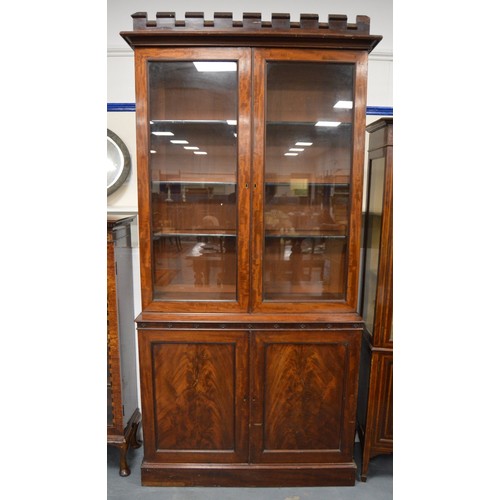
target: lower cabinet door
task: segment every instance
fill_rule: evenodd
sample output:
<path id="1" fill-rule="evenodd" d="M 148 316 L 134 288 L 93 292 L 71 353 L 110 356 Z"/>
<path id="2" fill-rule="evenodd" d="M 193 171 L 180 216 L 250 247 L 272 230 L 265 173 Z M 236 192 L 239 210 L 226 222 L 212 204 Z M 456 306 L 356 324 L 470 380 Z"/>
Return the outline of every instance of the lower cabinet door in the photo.
<path id="1" fill-rule="evenodd" d="M 374 387 L 370 391 L 370 411 L 373 423 L 373 447 L 377 449 L 392 451 L 393 441 L 393 353 L 386 353 L 374 352 L 372 358 L 372 379 L 370 383 Z"/>
<path id="2" fill-rule="evenodd" d="M 195 463 L 204 462 L 217 463 L 248 462 L 248 333 L 241 331 L 199 331 L 139 330 L 139 346 L 142 384 L 143 420 L 145 462 Z"/>
<path id="3" fill-rule="evenodd" d="M 352 461 L 355 432 L 356 402 L 361 333 L 357 330 L 315 331 L 296 331 L 258 332 L 252 336 L 251 392 L 250 441 L 250 460 L 254 463 L 319 463 Z"/>

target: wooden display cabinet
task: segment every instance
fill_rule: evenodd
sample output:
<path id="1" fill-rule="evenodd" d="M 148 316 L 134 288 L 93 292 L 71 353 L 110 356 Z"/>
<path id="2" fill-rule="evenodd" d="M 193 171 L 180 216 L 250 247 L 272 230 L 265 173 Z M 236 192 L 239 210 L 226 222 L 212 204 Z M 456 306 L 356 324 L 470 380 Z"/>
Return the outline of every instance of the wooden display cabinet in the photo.
<path id="1" fill-rule="evenodd" d="M 120 449 L 120 467 L 119 472 L 121 476 L 127 476 L 131 473 L 127 461 L 127 453 L 130 447 L 138 448 L 141 444 L 136 435 L 142 418 L 138 407 L 136 357 L 136 349 L 134 316 L 132 270 L 131 224 L 135 217 L 113 216 L 108 214 L 107 229 L 107 361 L 108 366 L 107 395 L 107 443 Z"/>
<path id="2" fill-rule="evenodd" d="M 366 481 L 370 459 L 376 455 L 392 453 L 393 447 L 393 331 L 392 323 L 393 291 L 393 246 L 392 242 L 393 228 L 392 224 L 393 202 L 392 194 L 393 184 L 393 162 L 392 158 L 393 136 L 393 118 L 382 118 L 366 127 L 369 134 L 367 190 L 367 208 L 365 216 L 364 255 L 361 310 L 365 323 L 364 339 L 362 348 L 358 413 L 358 430 L 363 449 L 361 480 Z"/>
<path id="3" fill-rule="evenodd" d="M 243 14 L 243 21 L 234 21 L 230 13 L 215 13 L 213 22 L 204 19 L 203 13 L 186 13 L 185 21 L 176 21 L 174 13 L 162 12 L 149 22 L 145 13 L 134 13 L 134 30 L 120 33 L 135 51 L 139 214 L 142 313 L 137 317 L 144 439 L 143 485 L 267 486 L 306 485 L 354 485 L 356 468 L 353 456 L 362 319 L 357 312 L 368 54 L 382 37 L 369 34 L 369 19 L 361 15 L 350 25 L 345 16 L 330 16 L 327 23 L 319 23 L 317 15 L 306 14 L 293 24 L 287 14 L 273 14 L 271 22 L 263 22 L 258 14 Z"/>

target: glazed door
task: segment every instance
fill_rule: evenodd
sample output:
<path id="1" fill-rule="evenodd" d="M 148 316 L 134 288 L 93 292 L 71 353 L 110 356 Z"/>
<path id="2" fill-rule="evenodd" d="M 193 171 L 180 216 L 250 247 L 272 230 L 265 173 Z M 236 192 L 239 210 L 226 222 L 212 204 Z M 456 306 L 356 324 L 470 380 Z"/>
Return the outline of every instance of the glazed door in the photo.
<path id="1" fill-rule="evenodd" d="M 393 349 L 393 324 L 392 320 L 393 298 L 393 254 L 392 235 L 393 231 L 392 216 L 392 146 L 370 153 L 368 164 L 367 208 L 365 217 L 364 254 L 362 304 L 361 311 L 365 322 L 366 330 L 371 337 L 373 345 Z"/>
<path id="2" fill-rule="evenodd" d="M 318 463 L 348 461 L 352 458 L 355 428 L 355 418 L 359 355 L 360 351 L 360 332 L 352 330 L 333 331 L 301 331 L 259 332 L 254 334 L 252 346 L 252 372 L 250 434 L 250 462 L 283 463 L 289 462 Z"/>
<path id="3" fill-rule="evenodd" d="M 255 52 L 254 68 L 255 102 L 254 130 L 253 183 L 255 190 L 253 201 L 254 216 L 253 261 L 255 282 L 252 290 L 253 306 L 256 311 L 330 312 L 335 311 L 354 312 L 356 308 L 361 216 L 361 196 L 364 140 L 366 55 L 347 51 L 341 52 L 263 49 Z"/>
<path id="4" fill-rule="evenodd" d="M 365 109 L 367 54 L 348 51 L 257 49 L 240 49 L 169 49 L 167 58 L 161 49 L 136 50 L 139 190 L 143 311 L 210 312 L 241 311 L 284 312 L 356 312 L 359 260 Z"/>
<path id="5" fill-rule="evenodd" d="M 138 150 L 141 250 L 141 273 L 144 311 L 176 311 L 181 312 L 242 311 L 248 308 L 249 201 L 251 69 L 249 49 L 169 49 L 168 53 L 154 48 L 136 51 L 137 90 Z"/>
<path id="6" fill-rule="evenodd" d="M 141 330 L 139 335 L 140 359 L 142 383 L 144 444 L 145 448 L 145 462 L 154 461 L 177 463 L 215 462 L 219 463 L 244 462 L 248 461 L 248 341 L 246 332 L 198 331 L 195 336 L 191 331 Z"/>

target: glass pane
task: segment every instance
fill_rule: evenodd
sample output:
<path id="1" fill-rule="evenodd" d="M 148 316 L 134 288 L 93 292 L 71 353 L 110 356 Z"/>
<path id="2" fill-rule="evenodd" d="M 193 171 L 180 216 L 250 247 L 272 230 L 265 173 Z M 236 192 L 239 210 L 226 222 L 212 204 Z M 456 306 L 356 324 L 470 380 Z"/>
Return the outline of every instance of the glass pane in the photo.
<path id="1" fill-rule="evenodd" d="M 194 62 L 163 62 L 149 62 L 150 105 L 150 144 L 151 202 L 153 239 L 152 251 L 154 300 L 236 300 L 237 250 L 237 79 L 237 62 L 226 62 L 225 68 L 216 68 L 213 61 L 201 71 Z"/>
<path id="2" fill-rule="evenodd" d="M 344 300 L 346 296 L 347 256 L 349 225 L 349 205 L 351 185 L 352 133 L 354 66 L 343 63 L 272 62 L 267 65 L 267 81 L 264 220 L 265 225 L 263 294 L 265 300 L 293 301 L 316 300 Z"/>
<path id="3" fill-rule="evenodd" d="M 385 158 L 378 158 L 380 159 L 371 160 L 369 166 L 369 178 L 367 216 L 367 228 L 365 248 L 365 260 L 363 302 L 363 316 L 368 332 L 373 335 L 373 329 L 375 318 L 375 307 L 379 260 L 382 216 L 385 167 Z"/>

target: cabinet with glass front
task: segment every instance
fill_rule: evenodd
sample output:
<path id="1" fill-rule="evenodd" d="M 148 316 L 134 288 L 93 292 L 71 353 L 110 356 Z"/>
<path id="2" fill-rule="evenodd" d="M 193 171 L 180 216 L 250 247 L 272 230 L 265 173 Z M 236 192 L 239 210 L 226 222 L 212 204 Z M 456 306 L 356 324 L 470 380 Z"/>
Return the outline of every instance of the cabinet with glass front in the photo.
<path id="1" fill-rule="evenodd" d="M 226 13 L 215 13 L 211 22 L 198 13 L 186 13 L 186 21 L 177 21 L 173 13 L 158 13 L 156 22 L 137 12 L 133 31 L 121 33 L 135 51 L 137 106 L 137 138 L 142 310 L 138 323 L 145 456 L 142 468 L 142 484 L 157 485 L 265 486 L 353 484 L 356 468 L 353 458 L 357 381 L 362 322 L 357 307 L 368 54 L 382 37 L 369 34 L 369 19 L 361 15 L 350 25 L 345 16 L 330 16 L 327 23 L 318 23 L 318 16 L 307 14 L 294 24 L 287 15 L 273 14 L 271 22 L 262 22 L 258 14 L 244 14 L 241 23 Z"/>
<path id="2" fill-rule="evenodd" d="M 369 134 L 367 179 L 367 196 L 363 250 L 364 252 L 360 310 L 365 323 L 361 359 L 360 382 L 358 413 L 358 431 L 363 448 L 361 480 L 366 482 L 370 459 L 377 455 L 393 453 L 393 305 L 393 227 L 392 223 L 393 207 L 393 119 L 388 117 L 379 119 L 366 127 Z"/>

